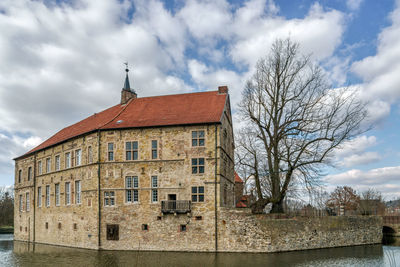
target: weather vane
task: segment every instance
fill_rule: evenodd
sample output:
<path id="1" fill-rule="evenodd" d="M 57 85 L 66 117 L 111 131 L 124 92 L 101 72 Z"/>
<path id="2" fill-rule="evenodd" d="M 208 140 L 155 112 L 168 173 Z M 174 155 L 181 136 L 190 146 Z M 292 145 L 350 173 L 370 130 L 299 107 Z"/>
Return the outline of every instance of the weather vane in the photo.
<path id="1" fill-rule="evenodd" d="M 129 72 L 128 63 L 129 62 L 126 62 L 124 63 L 126 67 L 125 71 L 128 72 Z"/>

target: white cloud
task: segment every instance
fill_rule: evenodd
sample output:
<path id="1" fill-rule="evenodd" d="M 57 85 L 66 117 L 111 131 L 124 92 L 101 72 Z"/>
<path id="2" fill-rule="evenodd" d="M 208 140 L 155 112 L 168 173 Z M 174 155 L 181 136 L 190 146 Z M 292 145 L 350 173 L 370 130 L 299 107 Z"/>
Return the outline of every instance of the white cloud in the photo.
<path id="1" fill-rule="evenodd" d="M 380 159 L 381 161 L 381 156 L 379 153 L 375 152 L 364 152 L 366 153 L 358 154 L 354 154 L 344 158 L 340 164 L 346 167 L 350 167 L 358 165 L 363 165 L 379 161 Z"/>
<path id="2" fill-rule="evenodd" d="M 336 153 L 338 155 L 336 156 L 344 157 L 355 154 L 363 153 L 366 149 L 376 145 L 377 143 L 377 138 L 374 136 L 369 136 L 363 135 L 357 137 L 350 141 L 345 142 Z"/>
<path id="3" fill-rule="evenodd" d="M 324 180 L 332 186 L 341 185 L 346 185 L 354 187 L 357 191 L 363 191 L 369 188 L 373 188 L 378 190 L 382 192 L 386 197 L 400 196 L 400 186 L 398 183 L 400 176 L 400 166 L 395 166 L 393 167 L 386 167 L 373 169 L 366 171 L 362 171 L 358 169 L 353 169 L 339 174 L 331 175 L 326 176 Z"/>
<path id="4" fill-rule="evenodd" d="M 378 37 L 377 55 L 367 57 L 352 64 L 352 71 L 359 75 L 365 82 L 364 94 L 366 98 L 373 99 L 379 99 L 388 103 L 392 103 L 400 98 L 400 92 L 399 88 L 400 82 L 400 55 L 400 3 L 398 0 L 397 4 L 397 8 L 391 13 L 390 18 L 392 22 L 392 25 L 382 30 Z"/>
<path id="5" fill-rule="evenodd" d="M 354 11 L 359 9 L 363 1 L 364 0 L 347 0 L 346 4 L 349 9 Z"/>

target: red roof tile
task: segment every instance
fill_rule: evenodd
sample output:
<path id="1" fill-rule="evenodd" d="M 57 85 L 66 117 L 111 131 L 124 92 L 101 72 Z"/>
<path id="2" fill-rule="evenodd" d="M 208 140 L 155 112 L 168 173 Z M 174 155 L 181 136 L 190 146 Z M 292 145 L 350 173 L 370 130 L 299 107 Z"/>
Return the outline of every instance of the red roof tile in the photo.
<path id="1" fill-rule="evenodd" d="M 148 97 L 133 99 L 125 105 L 119 104 L 87 118 L 61 130 L 38 146 L 23 155 L 24 156 L 43 149 L 63 142 L 83 134 L 98 130 L 121 128 L 129 128 L 159 126 L 185 125 L 192 124 L 213 123 L 220 122 L 223 110 L 225 105 L 227 94 L 219 94 L 218 91 L 171 95 Z"/>
<path id="2" fill-rule="evenodd" d="M 238 203 L 237 201 L 236 207 L 239 208 L 247 208 L 247 205 L 241 201 L 239 201 Z"/>
<path id="3" fill-rule="evenodd" d="M 239 176 L 236 171 L 235 174 L 235 183 L 243 183 L 243 181 Z"/>

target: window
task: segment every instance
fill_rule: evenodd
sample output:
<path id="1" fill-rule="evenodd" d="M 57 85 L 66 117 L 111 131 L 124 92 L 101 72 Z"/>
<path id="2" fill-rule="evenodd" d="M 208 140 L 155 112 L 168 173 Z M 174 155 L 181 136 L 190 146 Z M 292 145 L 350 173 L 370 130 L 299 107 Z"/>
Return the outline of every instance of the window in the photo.
<path id="1" fill-rule="evenodd" d="M 152 180 L 150 181 L 152 181 L 151 185 L 152 189 L 152 197 L 151 195 L 152 202 L 158 202 L 158 190 L 156 189 L 158 186 L 158 177 L 156 176 L 151 176 Z"/>
<path id="2" fill-rule="evenodd" d="M 82 153 L 81 149 L 79 149 L 75 151 L 75 166 L 80 166 L 81 164 L 81 155 Z"/>
<path id="3" fill-rule="evenodd" d="M 205 131 L 192 131 L 192 146 L 203 146 L 205 145 L 204 132 Z"/>
<path id="4" fill-rule="evenodd" d="M 49 173 L 51 170 L 51 160 L 52 159 L 48 158 L 46 160 L 46 173 Z"/>
<path id="5" fill-rule="evenodd" d="M 114 144 L 112 143 L 108 143 L 108 161 L 113 161 L 114 159 Z"/>
<path id="6" fill-rule="evenodd" d="M 125 181 L 126 193 L 126 202 L 138 202 L 139 198 L 139 193 L 138 189 L 139 185 L 138 177 L 136 176 L 127 176 Z"/>
<path id="7" fill-rule="evenodd" d="M 77 223 L 74 223 L 73 226 L 73 230 L 77 230 Z"/>
<path id="8" fill-rule="evenodd" d="M 55 169 L 56 171 L 60 170 L 60 155 L 56 155 L 58 156 L 55 156 Z"/>
<path id="9" fill-rule="evenodd" d="M 19 195 L 19 211 L 22 212 L 23 210 L 23 196 L 21 195 Z"/>
<path id="10" fill-rule="evenodd" d="M 204 158 L 193 158 L 192 161 L 192 174 L 199 174 L 204 173 L 204 164 L 205 166 Z"/>
<path id="11" fill-rule="evenodd" d="M 40 207 L 42 206 L 42 188 L 40 187 L 38 187 L 38 200 L 37 204 L 39 208 Z"/>
<path id="12" fill-rule="evenodd" d="M 29 211 L 30 209 L 30 201 L 29 192 L 27 192 L 26 195 L 26 211 Z"/>
<path id="13" fill-rule="evenodd" d="M 48 222 L 45 223 L 45 228 L 48 229 Z"/>
<path id="14" fill-rule="evenodd" d="M 181 224 L 180 227 L 180 232 L 186 232 L 186 230 L 187 228 L 185 224 Z"/>
<path id="15" fill-rule="evenodd" d="M 66 182 L 65 185 L 65 203 L 66 205 L 70 205 L 71 201 L 71 197 L 70 182 Z"/>
<path id="16" fill-rule="evenodd" d="M 65 155 L 65 168 L 70 168 L 71 166 L 71 153 L 69 152 L 68 151 Z"/>
<path id="17" fill-rule="evenodd" d="M 114 206 L 115 204 L 115 192 L 113 191 L 105 191 L 104 194 L 104 205 L 107 206 Z"/>
<path id="18" fill-rule="evenodd" d="M 30 181 L 32 177 L 32 167 L 29 167 L 28 170 L 28 181 Z"/>
<path id="19" fill-rule="evenodd" d="M 93 157 L 92 150 L 92 146 L 89 146 L 88 149 L 88 163 L 93 163 Z"/>
<path id="20" fill-rule="evenodd" d="M 59 221 L 58 225 L 58 229 L 61 229 L 61 223 Z"/>
<path id="21" fill-rule="evenodd" d="M 21 183 L 22 171 L 23 170 L 19 170 L 18 173 L 18 183 Z"/>
<path id="22" fill-rule="evenodd" d="M 126 149 L 126 160 L 137 160 L 138 158 L 138 141 L 134 141 L 130 142 L 126 142 L 125 151 Z"/>
<path id="23" fill-rule="evenodd" d="M 79 181 L 75 181 L 75 204 L 81 204 L 81 182 Z"/>
<path id="24" fill-rule="evenodd" d="M 55 185 L 55 205 L 58 206 L 60 205 L 60 184 L 58 183 L 56 184 Z"/>
<path id="25" fill-rule="evenodd" d="M 148 231 L 149 230 L 148 225 L 149 224 L 142 224 L 142 230 L 144 231 Z"/>
<path id="26" fill-rule="evenodd" d="M 113 224 L 115 225 L 107 225 L 107 240 L 119 240 L 119 225 Z"/>
<path id="27" fill-rule="evenodd" d="M 46 185 L 46 207 L 49 207 L 50 205 L 50 186 L 48 185 Z"/>
<path id="28" fill-rule="evenodd" d="M 199 186 L 197 187 L 192 187 L 192 202 L 204 202 L 204 186 Z"/>
<path id="29" fill-rule="evenodd" d="M 41 175 L 42 173 L 42 161 L 38 161 L 38 174 Z"/>
<path id="30" fill-rule="evenodd" d="M 152 140 L 151 142 L 152 146 L 152 150 L 151 151 L 152 155 L 152 159 L 157 159 L 158 157 L 158 141 L 156 140 Z"/>

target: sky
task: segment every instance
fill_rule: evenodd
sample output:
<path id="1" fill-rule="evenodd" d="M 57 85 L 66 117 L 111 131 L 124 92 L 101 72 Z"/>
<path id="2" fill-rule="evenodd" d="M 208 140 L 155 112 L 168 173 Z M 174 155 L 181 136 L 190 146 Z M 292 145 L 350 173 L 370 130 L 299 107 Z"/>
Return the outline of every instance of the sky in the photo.
<path id="1" fill-rule="evenodd" d="M 371 188 L 381 191 L 387 200 L 400 197 L 400 29 L 400 0 L 294 0 L 203 1 L 193 0 L 184 1 L 88 0 L 0 0 L 0 185 L 12 185 L 14 180 L 14 159 L 45 140 L 59 130 L 84 118 L 118 103 L 125 75 L 123 62 L 130 63 L 130 83 L 140 97 L 147 96 L 215 90 L 221 85 L 228 85 L 235 122 L 240 122 L 236 110 L 246 80 L 251 77 L 258 59 L 266 55 L 276 38 L 290 38 L 300 44 L 301 53 L 310 54 L 313 61 L 321 65 L 333 87 L 351 87 L 360 91 L 360 98 L 368 103 L 369 121 L 374 128 L 344 145 L 335 155 L 337 167 L 327 169 L 323 182 L 328 191 L 339 185 L 347 185 L 361 191 Z"/>

